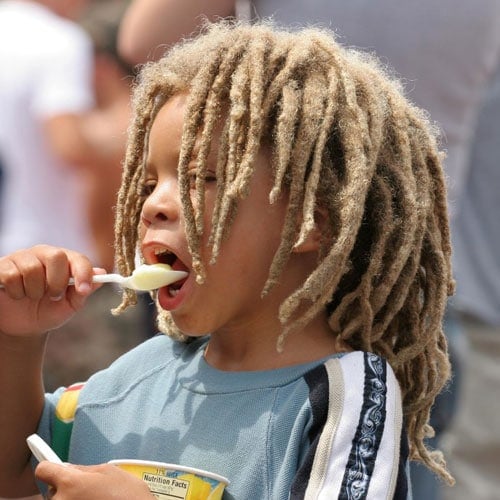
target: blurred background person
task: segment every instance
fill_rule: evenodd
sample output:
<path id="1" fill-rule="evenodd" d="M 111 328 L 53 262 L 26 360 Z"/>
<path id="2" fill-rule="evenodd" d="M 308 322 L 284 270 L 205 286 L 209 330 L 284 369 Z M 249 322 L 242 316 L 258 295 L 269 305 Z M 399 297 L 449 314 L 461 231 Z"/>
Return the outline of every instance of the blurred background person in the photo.
<path id="1" fill-rule="evenodd" d="M 451 303 L 465 330 L 469 347 L 464 363 L 462 391 L 454 424 L 445 437 L 443 445 L 448 452 L 450 465 L 457 479 L 457 489 L 444 492 L 447 500 L 465 500 L 471 499 L 492 500 L 500 497 L 500 433 L 498 429 L 498 420 L 500 413 L 500 401 L 497 396 L 500 386 L 500 143 L 500 64 L 492 85 L 484 101 L 474 138 L 462 195 L 457 210 L 452 233 L 455 251 L 454 256 L 457 292 Z"/>
<path id="2" fill-rule="evenodd" d="M 8 71 L 2 71 L 0 78 L 0 108 L 3 117 L 0 127 L 0 150 L 3 156 L 5 181 L 2 209 L 4 224 L 0 231 L 0 254 L 30 246 L 35 242 L 66 245 L 77 250 L 89 252 L 97 265 L 112 271 L 113 206 L 119 181 L 129 116 L 130 80 L 125 79 L 129 71 L 120 62 L 114 49 L 115 39 L 103 25 L 104 16 L 94 17 L 95 24 L 89 23 L 86 31 L 81 26 L 82 15 L 104 6 L 113 6 L 112 14 L 118 16 L 117 6 L 124 8 L 125 2 L 93 2 L 89 0 L 2 0 L 0 5 L 0 61 Z M 117 18 L 107 22 L 117 25 Z"/>
<path id="3" fill-rule="evenodd" d="M 41 241 L 54 244 L 66 242 L 70 247 L 95 255 L 86 220 L 82 217 L 84 200 L 78 167 L 93 160 L 92 155 L 99 152 L 86 135 L 81 116 L 93 106 L 92 75 L 92 44 L 87 34 L 71 20 L 78 17 L 87 4 L 87 0 L 69 0 L 65 2 L 54 0 L 2 0 L 0 4 L 0 64 L 3 69 L 0 73 L 0 149 L 2 153 L 4 172 L 4 187 L 1 212 L 3 221 L 0 236 L 0 254 L 5 254 Z"/>
<path id="4" fill-rule="evenodd" d="M 333 29 L 342 43 L 375 53 L 406 83 L 406 94 L 417 105 L 429 111 L 431 118 L 442 131 L 443 147 L 446 151 L 445 169 L 448 177 L 449 207 L 452 220 L 468 211 L 465 190 L 469 180 L 469 158 L 480 107 L 500 58 L 500 2 L 496 0 L 448 0 L 411 2 L 407 0 L 311 0 L 307 2 L 300 0 L 214 0 L 210 2 L 178 0 L 133 0 L 123 19 L 119 35 L 119 48 L 123 57 L 133 64 L 140 64 L 150 59 L 158 59 L 170 45 L 200 29 L 204 16 L 210 20 L 235 16 L 242 19 L 272 19 L 275 23 L 293 28 L 313 24 Z M 451 386 L 437 398 L 431 421 L 439 438 L 450 425 L 456 409 L 462 363 L 466 355 L 466 343 L 462 331 L 468 326 L 456 312 L 451 301 L 445 327 L 449 339 L 454 375 Z M 437 481 L 425 467 L 412 463 L 414 498 L 418 500 L 432 500 L 440 497 L 440 489 Z M 480 411 L 487 406 L 490 394 L 479 387 L 475 389 Z M 489 455 L 493 469 L 498 470 L 500 458 L 500 446 L 498 442 Z M 463 472 L 481 477 L 479 461 L 474 473 L 468 468 L 454 470 L 454 461 L 450 460 L 452 473 L 459 475 Z M 449 490 L 450 498 L 459 498 L 459 491 L 470 478 L 462 476 L 455 488 Z M 462 266 L 458 247 L 464 245 L 458 234 L 455 240 L 455 269 Z M 490 500 L 497 497 L 476 495 L 480 490 L 480 479 L 474 490 L 477 499 Z M 459 298 L 461 283 L 468 278 L 457 271 Z M 430 440 L 431 446 L 438 446 L 437 437 Z M 489 425 L 488 432 L 497 432 Z M 497 246 L 490 249 L 498 254 Z M 500 365 L 495 373 L 500 375 Z"/>
<path id="5" fill-rule="evenodd" d="M 163 55 L 165 49 L 183 38 L 188 37 L 196 33 L 199 29 L 202 19 L 213 21 L 235 15 L 236 11 L 236 6 L 241 0 L 138 0 L 131 0 L 122 20 L 118 37 L 118 47 L 120 55 L 130 64 L 135 66 L 149 60 L 157 60 Z"/>
<path id="6" fill-rule="evenodd" d="M 80 24 L 91 37 L 94 49 L 93 66 L 93 88 L 95 105 L 86 118 L 87 124 L 106 146 L 108 154 L 102 156 L 101 161 L 88 164 L 84 170 L 86 186 L 86 215 L 100 265 L 112 273 L 114 266 L 114 206 L 121 178 L 121 167 L 125 152 L 124 141 L 130 118 L 130 101 L 133 70 L 117 53 L 116 39 L 119 21 L 127 4 L 127 0 L 93 0 L 80 19 Z"/>

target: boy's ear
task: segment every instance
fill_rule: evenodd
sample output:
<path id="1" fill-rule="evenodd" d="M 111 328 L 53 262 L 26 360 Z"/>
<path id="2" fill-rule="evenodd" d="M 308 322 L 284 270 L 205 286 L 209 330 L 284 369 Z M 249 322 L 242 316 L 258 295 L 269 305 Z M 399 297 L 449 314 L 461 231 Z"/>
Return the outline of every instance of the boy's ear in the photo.
<path id="1" fill-rule="evenodd" d="M 326 222 L 327 218 L 326 211 L 320 208 L 316 208 L 314 214 L 314 226 L 312 230 L 310 230 L 306 237 L 299 243 L 294 246 L 292 252 L 295 253 L 314 252 L 319 250 L 322 242 L 324 226 Z"/>

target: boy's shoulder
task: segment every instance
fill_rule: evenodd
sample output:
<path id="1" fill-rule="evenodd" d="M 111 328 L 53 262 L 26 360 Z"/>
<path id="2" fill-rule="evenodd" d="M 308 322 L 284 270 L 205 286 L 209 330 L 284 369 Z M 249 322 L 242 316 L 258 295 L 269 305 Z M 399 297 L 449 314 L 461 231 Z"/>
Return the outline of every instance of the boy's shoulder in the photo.
<path id="1" fill-rule="evenodd" d="M 346 353 L 340 353 L 328 358 L 305 374 L 304 379 L 309 388 L 309 397 L 314 412 L 319 415 L 323 415 L 325 419 L 335 415 L 339 416 L 346 411 L 356 420 L 355 414 L 361 414 L 375 402 L 378 409 L 390 407 L 396 412 L 401 406 L 401 390 L 396 377 L 388 361 L 379 355 L 370 352 L 358 351 L 354 351 Z"/>
<path id="2" fill-rule="evenodd" d="M 139 344 L 133 349 L 122 355 L 107 368 L 95 374 L 87 381 L 80 397 L 80 404 L 94 404 L 106 400 L 122 397 L 133 387 L 163 371 L 169 366 L 181 359 L 184 364 L 195 354 L 204 343 L 206 339 L 198 339 L 191 343 L 182 343 L 163 334 L 159 334 Z"/>
<path id="3" fill-rule="evenodd" d="M 365 351 L 350 351 L 352 352 L 339 353 L 326 359 L 323 363 L 314 368 L 311 372 L 325 370 L 328 372 L 335 370 L 340 370 L 344 377 L 351 380 L 354 375 L 361 377 L 375 377 L 380 378 L 395 377 L 394 373 L 391 366 L 386 359 L 377 354 Z"/>
<path id="4" fill-rule="evenodd" d="M 333 358 L 329 360 L 324 364 L 325 368 L 329 375 L 330 380 L 339 380 L 342 382 L 336 382 L 337 390 L 341 389 L 347 395 L 354 394 L 356 398 L 360 391 L 364 398 L 378 397 L 382 396 L 391 398 L 395 397 L 400 399 L 400 387 L 394 372 L 390 364 L 386 359 L 375 353 L 363 351 L 354 351 L 337 358 Z M 338 387 L 340 383 L 342 387 Z"/>
<path id="5" fill-rule="evenodd" d="M 326 361 L 324 365 L 331 364 L 336 360 L 342 365 L 345 370 L 353 371 L 368 372 L 375 374 L 382 374 L 382 372 L 386 372 L 393 373 L 391 366 L 386 359 L 379 355 L 368 351 L 353 351 L 349 352 L 343 353 Z"/>

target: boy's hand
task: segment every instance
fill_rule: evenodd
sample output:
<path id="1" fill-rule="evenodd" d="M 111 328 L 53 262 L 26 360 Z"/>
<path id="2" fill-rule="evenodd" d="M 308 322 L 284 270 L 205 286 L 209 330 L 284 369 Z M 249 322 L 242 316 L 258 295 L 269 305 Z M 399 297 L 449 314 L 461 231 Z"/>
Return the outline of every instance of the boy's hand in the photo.
<path id="1" fill-rule="evenodd" d="M 44 460 L 37 467 L 35 472 L 36 478 L 50 485 L 49 498 L 56 500 L 121 500 L 125 499 L 144 500 L 155 499 L 145 482 L 120 469 L 116 465 L 106 464 L 90 466 L 64 465 L 55 464 Z"/>
<path id="2" fill-rule="evenodd" d="M 30 249 L 17 251 L 0 259 L 0 282 L 4 288 L 0 290 L 0 333 L 13 336 L 23 336 L 34 335 L 51 330 L 60 326 L 65 322 L 78 310 L 82 308 L 88 295 L 99 286 L 91 284 L 92 275 L 100 271 L 93 269 L 87 257 L 74 251 L 43 245 L 39 245 Z M 68 280 L 72 275 L 75 279 L 76 286 L 68 286 Z"/>

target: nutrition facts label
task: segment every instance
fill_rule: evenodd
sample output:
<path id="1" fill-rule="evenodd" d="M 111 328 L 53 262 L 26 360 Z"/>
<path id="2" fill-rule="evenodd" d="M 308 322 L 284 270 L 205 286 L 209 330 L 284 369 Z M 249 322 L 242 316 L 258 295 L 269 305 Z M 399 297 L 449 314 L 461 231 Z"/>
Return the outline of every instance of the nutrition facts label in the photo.
<path id="1" fill-rule="evenodd" d="M 190 481 L 183 479 L 148 473 L 143 473 L 143 479 L 148 485 L 152 494 L 160 500 L 187 500 L 190 485 Z"/>

